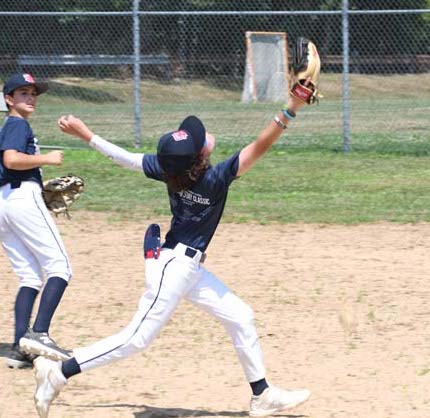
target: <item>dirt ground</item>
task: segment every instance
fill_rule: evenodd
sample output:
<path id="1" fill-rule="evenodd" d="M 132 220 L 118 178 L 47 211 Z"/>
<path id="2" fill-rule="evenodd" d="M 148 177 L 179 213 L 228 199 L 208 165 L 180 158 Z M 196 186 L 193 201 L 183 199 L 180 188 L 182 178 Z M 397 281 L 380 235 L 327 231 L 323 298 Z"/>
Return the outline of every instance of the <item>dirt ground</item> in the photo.
<path id="1" fill-rule="evenodd" d="M 312 392 L 311 400 L 282 416 L 322 418 L 430 418 L 430 292 L 428 283 L 430 268 L 430 224 L 403 225 L 381 224 L 346 226 L 293 225 L 221 225 L 210 247 L 205 265 L 222 279 L 254 308 L 270 382 L 286 388 L 308 387 Z M 225 331 L 215 320 L 184 302 L 154 344 L 146 351 L 126 360 L 79 375 L 71 380 L 52 406 L 50 418 L 126 417 L 143 418 L 179 417 L 246 417 L 249 404 L 250 391 Z M 51 334 L 59 344 L 69 348 L 81 346 L 119 331 L 132 317 L 144 287 L 144 265 L 141 248 L 143 235 L 149 220 L 113 222 L 106 214 L 74 212 L 73 220 L 57 219 L 74 269 L 74 277 L 54 318 Z M 9 370 L 1 357 L 0 372 L 0 418 L 24 418 L 36 416 L 32 398 L 35 384 L 32 370 Z M 4 357 L 13 334 L 13 305 L 18 283 L 2 251 L 0 257 L 0 356 Z M 166 219 L 162 224 L 163 232 L 167 227 Z"/>

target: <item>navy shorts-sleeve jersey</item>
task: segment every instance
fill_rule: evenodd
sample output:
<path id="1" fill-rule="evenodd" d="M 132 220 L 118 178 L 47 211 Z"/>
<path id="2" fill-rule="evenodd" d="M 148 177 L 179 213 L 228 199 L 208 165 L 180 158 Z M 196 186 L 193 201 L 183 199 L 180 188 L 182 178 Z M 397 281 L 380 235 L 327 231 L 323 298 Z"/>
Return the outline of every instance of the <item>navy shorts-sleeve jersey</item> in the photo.
<path id="1" fill-rule="evenodd" d="M 36 139 L 28 122 L 24 119 L 10 116 L 6 120 L 0 131 L 0 186 L 10 183 L 16 183 L 22 181 L 34 181 L 42 185 L 42 179 L 40 169 L 36 168 L 25 170 L 16 170 L 5 168 L 3 160 L 4 151 L 9 150 L 15 150 L 30 155 L 34 155 L 38 153 L 37 139 Z"/>
<path id="2" fill-rule="evenodd" d="M 174 193 L 169 190 L 170 208 L 173 216 L 170 229 L 166 236 L 166 244 L 173 245 L 179 242 L 204 252 L 209 244 L 214 234 L 224 210 L 229 187 L 236 178 L 239 165 L 239 151 L 232 156 L 214 166 L 209 167 L 196 183 L 190 189 Z M 156 180 L 163 181 L 163 171 L 158 162 L 156 155 L 145 154 L 143 161 L 143 170 L 146 176 Z"/>

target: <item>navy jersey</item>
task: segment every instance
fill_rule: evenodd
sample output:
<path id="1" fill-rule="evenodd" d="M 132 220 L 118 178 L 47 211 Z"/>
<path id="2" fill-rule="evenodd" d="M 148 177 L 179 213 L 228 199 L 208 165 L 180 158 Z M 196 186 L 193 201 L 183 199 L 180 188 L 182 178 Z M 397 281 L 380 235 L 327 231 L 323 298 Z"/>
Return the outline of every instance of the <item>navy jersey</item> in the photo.
<path id="1" fill-rule="evenodd" d="M 15 170 L 9 169 L 4 166 L 3 159 L 4 151 L 9 150 L 15 150 L 30 155 L 34 155 L 39 153 L 39 149 L 37 145 L 37 140 L 34 136 L 31 128 L 27 120 L 22 118 L 9 116 L 2 127 L 0 133 L 0 186 L 10 183 L 18 183 L 21 181 L 34 181 L 42 185 L 42 180 L 40 168 L 36 168 L 25 170 Z"/>
<path id="2" fill-rule="evenodd" d="M 166 245 L 173 246 L 179 242 L 204 252 L 213 236 L 223 213 L 229 187 L 233 180 L 237 178 L 237 174 L 239 163 L 239 151 L 230 158 L 208 169 L 190 189 L 174 193 L 168 190 L 172 215 L 171 227 L 166 236 Z M 163 181 L 163 171 L 158 162 L 157 155 L 145 154 L 143 160 L 143 170 L 146 176 L 156 180 Z"/>

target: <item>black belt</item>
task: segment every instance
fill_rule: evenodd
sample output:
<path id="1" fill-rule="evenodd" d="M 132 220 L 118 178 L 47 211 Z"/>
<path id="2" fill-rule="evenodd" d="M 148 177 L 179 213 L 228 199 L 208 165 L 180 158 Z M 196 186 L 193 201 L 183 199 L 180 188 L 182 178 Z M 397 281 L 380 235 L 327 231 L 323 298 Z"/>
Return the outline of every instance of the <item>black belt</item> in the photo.
<path id="1" fill-rule="evenodd" d="M 195 249 L 187 246 L 186 250 L 185 251 L 185 255 L 190 258 L 194 258 L 194 257 L 198 252 L 199 251 Z M 171 249 L 173 250 L 176 246 L 176 244 L 172 244 L 167 243 L 163 244 L 163 248 Z M 204 254 L 203 252 L 200 261 L 200 263 L 204 263 L 206 256 L 205 252 Z"/>
<path id="2" fill-rule="evenodd" d="M 12 181 L 0 184 L 0 187 L 2 187 L 8 184 L 10 184 L 11 189 L 15 189 L 20 188 L 21 184 L 21 180 L 12 180 Z"/>
<path id="3" fill-rule="evenodd" d="M 21 184 L 21 181 L 19 180 L 14 180 L 10 182 L 11 186 L 11 189 L 15 189 L 20 188 Z"/>

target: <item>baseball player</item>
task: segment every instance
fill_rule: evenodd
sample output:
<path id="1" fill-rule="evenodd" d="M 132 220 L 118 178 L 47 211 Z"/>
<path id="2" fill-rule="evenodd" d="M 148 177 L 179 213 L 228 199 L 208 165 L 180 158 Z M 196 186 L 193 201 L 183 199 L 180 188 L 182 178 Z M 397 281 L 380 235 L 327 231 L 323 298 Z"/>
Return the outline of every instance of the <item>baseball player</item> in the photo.
<path id="1" fill-rule="evenodd" d="M 162 245 L 158 224 L 150 225 L 145 235 L 144 244 L 146 290 L 140 300 L 138 309 L 128 326 L 116 334 L 74 351 L 74 357 L 62 362 L 39 356 L 34 362 L 37 385 L 34 400 L 40 417 L 47 417 L 51 403 L 72 376 L 127 357 L 148 347 L 169 319 L 182 299 L 186 299 L 209 313 L 221 322 L 230 336 L 252 392 L 249 415 L 253 417 L 263 417 L 292 408 L 306 401 L 310 395 L 310 390 L 304 389 L 287 391 L 268 384 L 252 309 L 232 292 L 223 282 L 204 267 L 205 253 L 221 218 L 227 198 L 228 189 L 234 180 L 245 174 L 272 145 L 305 103 L 312 104 L 320 97 L 316 88 L 320 71 L 320 60 L 315 44 L 304 38 L 298 38 L 293 61 L 293 83 L 288 103 L 261 132 L 256 140 L 215 166 L 210 165 L 210 157 L 215 145 L 215 138 L 207 132 L 202 122 L 196 116 L 190 116 L 183 120 L 177 130 L 162 135 L 159 140 L 156 154 L 131 153 L 95 135 L 81 120 L 71 116 L 62 116 L 57 123 L 63 132 L 79 138 L 123 167 L 142 172 L 148 177 L 166 183 L 172 216 L 170 228 Z"/>
<path id="2" fill-rule="evenodd" d="M 59 360 L 70 358 L 66 351 L 58 347 L 48 333 L 51 320 L 72 275 L 68 257 L 55 223 L 48 211 L 42 197 L 42 179 L 40 167 L 46 165 L 61 165 L 63 160 L 63 151 L 52 151 L 44 155 L 40 154 L 36 139 L 27 120 L 36 109 L 38 96 L 48 90 L 47 83 L 36 82 L 32 75 L 19 73 L 11 76 L 4 84 L 3 93 L 8 109 L 8 115 L 0 132 L 0 239 L 3 247 L 20 282 L 15 304 L 15 340 L 5 360 L 10 368 L 20 368 L 31 367 L 34 356 L 29 354 L 32 347 Z M 38 313 L 32 328 L 28 327 L 36 297 L 42 288 L 44 275 L 48 278 L 41 296 Z M 27 353 L 19 347 L 19 340 Z"/>
<path id="3" fill-rule="evenodd" d="M 60 118 L 58 124 L 62 131 L 85 141 L 92 147 L 122 166 L 133 170 L 142 171 L 145 176 L 166 183 L 172 215 L 171 227 L 161 245 L 158 225 L 152 224 L 147 231 L 144 244 L 146 277 L 146 290 L 140 300 L 138 309 L 128 326 L 118 333 L 86 347 L 74 350 L 74 357 L 64 362 L 59 362 L 40 357 L 35 360 L 35 370 L 37 385 L 35 396 L 36 407 L 41 417 L 47 417 L 51 402 L 72 376 L 127 357 L 148 347 L 169 319 L 182 299 L 186 299 L 209 313 L 221 322 L 230 336 L 252 392 L 249 415 L 253 417 L 265 416 L 297 406 L 309 398 L 310 392 L 306 389 L 288 391 L 268 384 L 252 309 L 233 293 L 223 282 L 204 267 L 205 253 L 218 225 L 226 202 L 228 189 L 233 181 L 246 173 L 280 136 L 303 102 L 292 96 L 287 108 L 278 114 L 260 134 L 256 140 L 215 166 L 210 165 L 209 158 L 215 144 L 215 138 L 207 132 L 202 122 L 195 116 L 188 116 L 175 131 L 164 134 L 159 140 L 156 154 L 131 153 L 97 136 L 80 120 L 71 115 Z"/>

